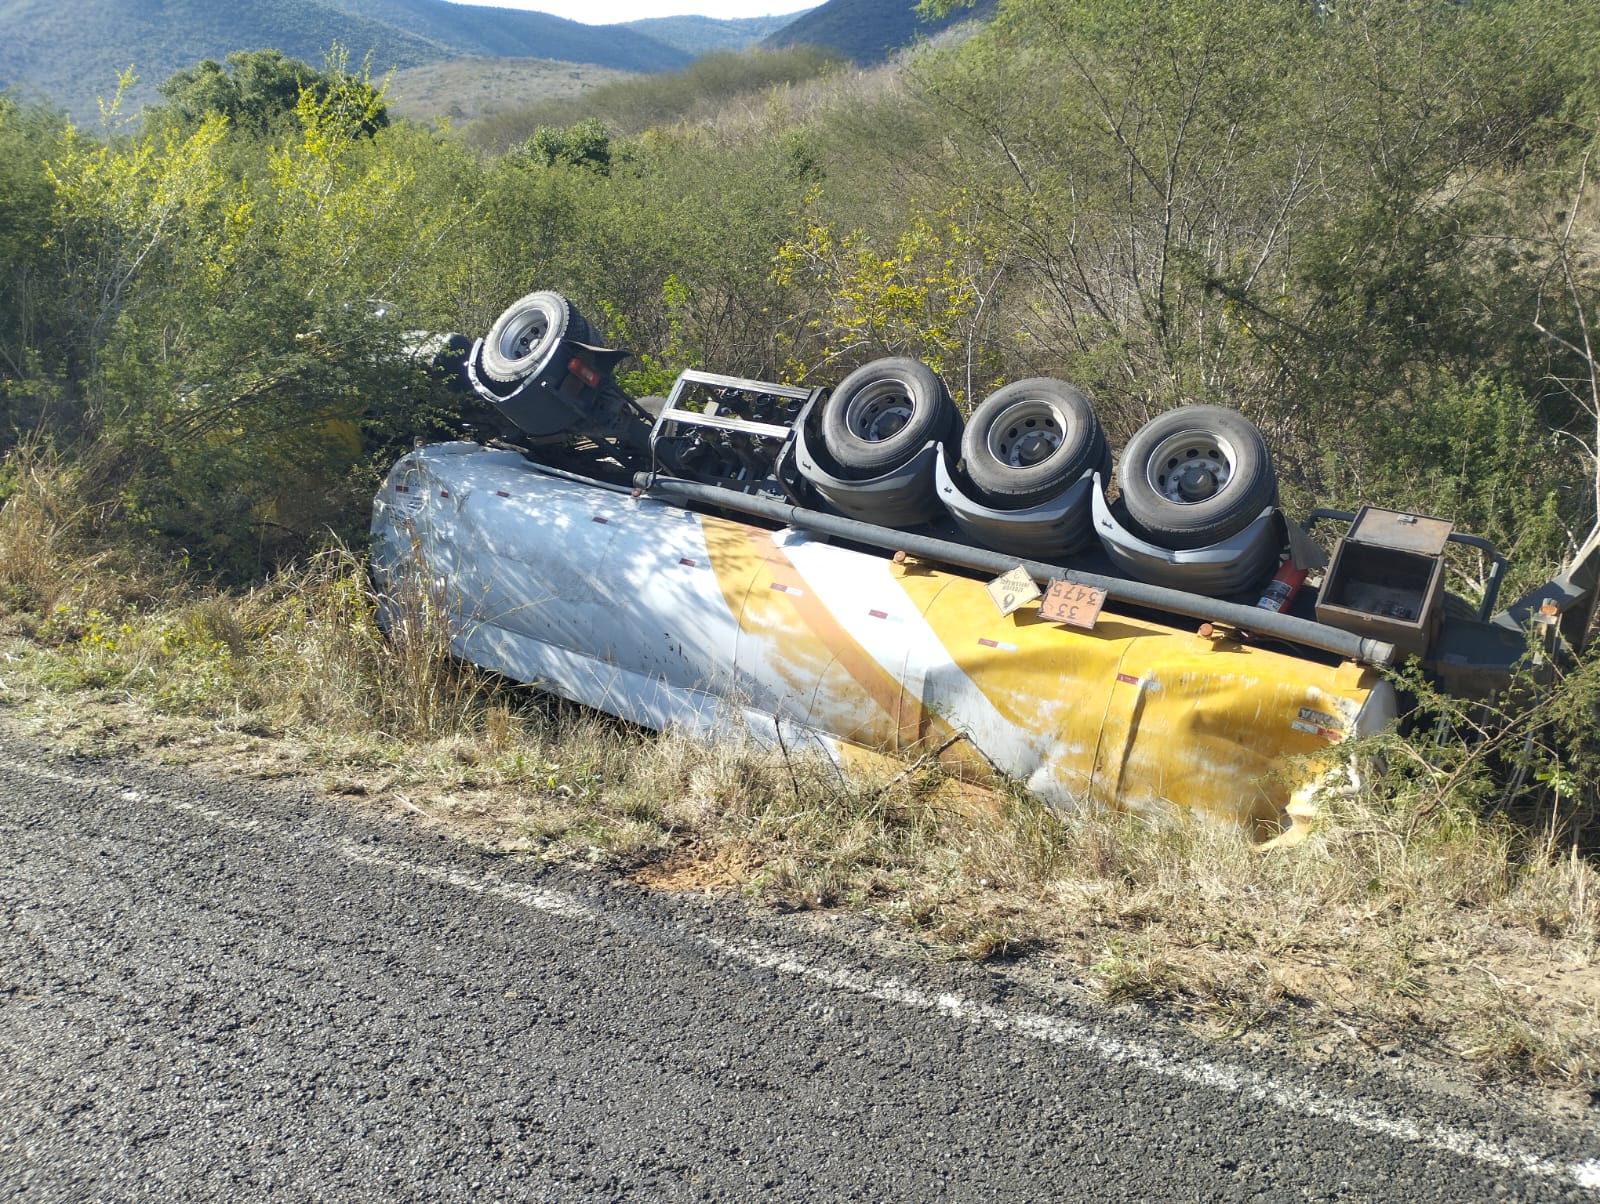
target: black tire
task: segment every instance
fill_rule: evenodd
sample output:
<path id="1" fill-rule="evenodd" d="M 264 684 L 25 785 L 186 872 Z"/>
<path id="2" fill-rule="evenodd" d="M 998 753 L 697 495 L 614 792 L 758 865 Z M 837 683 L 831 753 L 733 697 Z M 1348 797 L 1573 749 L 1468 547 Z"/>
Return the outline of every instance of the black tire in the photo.
<path id="1" fill-rule="evenodd" d="M 1209 546 L 1240 532 L 1277 500 L 1277 484 L 1267 445 L 1259 430 L 1239 413 L 1218 406 L 1189 406 L 1163 413 L 1136 432 L 1123 451 L 1118 476 L 1122 499 L 1136 532 L 1152 543 L 1173 551 Z"/>
<path id="2" fill-rule="evenodd" d="M 575 342 L 587 345 L 597 345 L 592 324 L 568 302 L 569 322 L 567 333 L 565 337 Z"/>
<path id="3" fill-rule="evenodd" d="M 871 478 L 901 467 L 930 439 L 950 438 L 961 421 L 945 386 L 931 368 L 909 357 L 890 357 L 871 362 L 848 375 L 828 398 L 820 420 L 823 445 L 844 471 Z"/>
<path id="4" fill-rule="evenodd" d="M 501 313 L 484 338 L 480 359 L 481 372 L 489 379 L 501 383 L 512 383 L 530 375 L 546 361 L 562 339 L 588 333 L 588 324 L 561 295 L 550 291 L 538 291 L 520 298 Z"/>
<path id="5" fill-rule="evenodd" d="M 1035 378 L 1006 385 L 981 403 L 966 422 L 961 447 L 967 474 L 981 501 L 997 509 L 1024 509 L 1055 497 L 1089 470 L 1103 466 L 1108 454 L 1107 440 L 1089 401 L 1075 386 L 1050 378 Z"/>

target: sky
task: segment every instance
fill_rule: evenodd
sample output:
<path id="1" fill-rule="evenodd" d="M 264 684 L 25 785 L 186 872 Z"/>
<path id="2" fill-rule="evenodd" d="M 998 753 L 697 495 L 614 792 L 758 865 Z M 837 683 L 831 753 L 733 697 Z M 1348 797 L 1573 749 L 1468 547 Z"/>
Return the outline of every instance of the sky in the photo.
<path id="1" fill-rule="evenodd" d="M 493 6 L 537 11 L 589 24 L 604 25 L 646 18 L 682 15 L 697 15 L 720 18 L 754 17 L 798 12 L 819 5 L 823 0 L 493 0 Z"/>

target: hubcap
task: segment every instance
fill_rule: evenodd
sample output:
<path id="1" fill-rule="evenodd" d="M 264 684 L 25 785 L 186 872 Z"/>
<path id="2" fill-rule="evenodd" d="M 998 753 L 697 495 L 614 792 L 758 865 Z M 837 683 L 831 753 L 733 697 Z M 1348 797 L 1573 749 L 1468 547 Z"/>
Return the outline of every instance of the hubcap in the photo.
<path id="1" fill-rule="evenodd" d="M 536 315 L 508 331 L 501 350 L 510 358 L 519 359 L 528 355 L 534 347 L 543 341 L 549 330 L 548 322 L 540 315 Z"/>
<path id="2" fill-rule="evenodd" d="M 1191 465 L 1177 471 L 1177 488 L 1180 498 L 1187 502 L 1198 502 L 1215 495 L 1219 484 L 1214 473 L 1207 468 Z"/>
<path id="3" fill-rule="evenodd" d="M 907 425 L 916 410 L 904 383 L 892 380 L 873 383 L 860 390 L 849 402 L 845 415 L 845 425 L 851 434 L 868 442 L 880 442 L 891 438 Z"/>
<path id="4" fill-rule="evenodd" d="M 1231 444 L 1210 431 L 1184 431 L 1171 436 L 1158 445 L 1148 461 L 1147 482 L 1158 494 L 1174 503 L 1185 505 L 1203 502 L 1219 494 L 1232 479 L 1237 457 Z"/>
<path id="5" fill-rule="evenodd" d="M 1058 451 L 1065 441 L 1067 423 L 1063 414 L 1054 404 L 1042 399 L 1025 399 L 1008 407 L 998 416 L 988 432 L 987 448 L 992 458 L 1000 464 L 1017 469 L 1030 468 L 1045 461 Z"/>
<path id="6" fill-rule="evenodd" d="M 502 356 L 511 361 L 517 361 L 541 353 L 553 340 L 561 315 L 555 308 L 542 303 L 535 305 L 517 321 L 508 325 L 500 337 L 498 350 Z"/>

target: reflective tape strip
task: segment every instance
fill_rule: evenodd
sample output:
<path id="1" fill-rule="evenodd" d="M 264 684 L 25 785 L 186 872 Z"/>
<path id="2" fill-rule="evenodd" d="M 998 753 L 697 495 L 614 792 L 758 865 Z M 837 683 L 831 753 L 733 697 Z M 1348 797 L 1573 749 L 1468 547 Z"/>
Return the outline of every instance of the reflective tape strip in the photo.
<path id="1" fill-rule="evenodd" d="M 593 516 L 591 521 L 603 525 L 608 525 L 610 521 L 608 517 L 598 516 Z"/>
<path id="2" fill-rule="evenodd" d="M 1016 645 L 986 638 L 979 638 L 977 642 L 982 646 L 998 650 L 1010 652 L 1015 652 L 1018 650 Z"/>
<path id="3" fill-rule="evenodd" d="M 1337 730 L 1328 728 L 1298 720 L 1291 720 L 1291 726 L 1294 730 L 1319 736 L 1330 741 L 1337 742 L 1343 740 L 1343 733 Z"/>
<path id="4" fill-rule="evenodd" d="M 783 584 L 784 583 L 772 582 L 770 588 L 773 590 L 784 593 L 790 596 L 798 598 L 804 596 L 804 591 L 797 588 Z"/>
<path id="5" fill-rule="evenodd" d="M 1133 685 L 1137 685 L 1141 684 L 1140 679 L 1136 676 L 1118 672 L 1116 679 L 1119 683 Z"/>
<path id="6" fill-rule="evenodd" d="M 868 611 L 868 616 L 875 619 L 887 619 L 888 615 L 887 612 L 873 609 Z"/>
<path id="7" fill-rule="evenodd" d="M 511 496 L 509 492 L 505 491 L 496 491 L 496 496 L 504 498 L 508 498 Z"/>

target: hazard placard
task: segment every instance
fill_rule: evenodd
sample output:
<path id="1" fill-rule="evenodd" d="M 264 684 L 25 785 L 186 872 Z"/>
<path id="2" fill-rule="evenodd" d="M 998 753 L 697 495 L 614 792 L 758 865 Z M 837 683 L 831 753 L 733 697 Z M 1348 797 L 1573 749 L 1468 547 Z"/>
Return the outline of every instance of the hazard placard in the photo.
<path id="1" fill-rule="evenodd" d="M 1032 577 L 1022 565 L 1018 566 L 989 582 L 986 587 L 1002 617 L 1011 614 L 1023 605 L 1040 597 L 1040 592 Z"/>
<path id="2" fill-rule="evenodd" d="M 1052 579 L 1049 583 L 1040 607 L 1040 617 L 1046 621 L 1090 629 L 1094 627 L 1106 597 L 1105 590 L 1059 579 Z"/>

